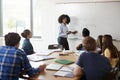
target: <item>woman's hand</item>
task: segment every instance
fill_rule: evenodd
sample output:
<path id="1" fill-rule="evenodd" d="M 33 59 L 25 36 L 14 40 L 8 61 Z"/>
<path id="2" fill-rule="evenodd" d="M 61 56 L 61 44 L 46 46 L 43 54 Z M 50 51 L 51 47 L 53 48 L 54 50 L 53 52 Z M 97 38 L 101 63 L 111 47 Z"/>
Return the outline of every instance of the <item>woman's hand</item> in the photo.
<path id="1" fill-rule="evenodd" d="M 72 33 L 71 31 L 68 31 L 67 34 L 68 35 Z"/>
<path id="2" fill-rule="evenodd" d="M 74 31 L 71 33 L 75 34 L 79 32 L 78 31 Z"/>

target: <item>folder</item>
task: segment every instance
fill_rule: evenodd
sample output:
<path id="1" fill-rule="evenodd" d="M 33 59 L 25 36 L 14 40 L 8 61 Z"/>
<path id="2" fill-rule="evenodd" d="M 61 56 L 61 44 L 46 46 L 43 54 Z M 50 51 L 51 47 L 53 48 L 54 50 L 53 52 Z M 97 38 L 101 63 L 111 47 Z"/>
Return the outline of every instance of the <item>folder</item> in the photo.
<path id="1" fill-rule="evenodd" d="M 67 64 L 66 65 L 74 63 L 74 61 L 67 60 L 63 59 L 59 59 L 54 61 L 57 63 L 63 64 Z"/>

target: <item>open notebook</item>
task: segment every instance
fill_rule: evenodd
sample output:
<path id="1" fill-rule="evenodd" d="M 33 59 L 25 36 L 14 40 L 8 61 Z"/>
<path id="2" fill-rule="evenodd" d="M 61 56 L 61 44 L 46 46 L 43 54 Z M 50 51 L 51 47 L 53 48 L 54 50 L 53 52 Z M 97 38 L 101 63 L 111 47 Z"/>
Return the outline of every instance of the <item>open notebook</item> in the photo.
<path id="1" fill-rule="evenodd" d="M 71 78 L 74 77 L 73 73 L 75 64 L 73 64 L 67 67 L 64 67 L 60 68 L 60 70 L 55 73 L 54 76 L 58 76 L 67 77 Z"/>
<path id="2" fill-rule="evenodd" d="M 37 62 L 37 61 L 41 61 L 45 60 L 54 59 L 56 57 L 48 56 L 41 56 L 33 55 L 29 55 L 27 56 L 29 60 Z"/>

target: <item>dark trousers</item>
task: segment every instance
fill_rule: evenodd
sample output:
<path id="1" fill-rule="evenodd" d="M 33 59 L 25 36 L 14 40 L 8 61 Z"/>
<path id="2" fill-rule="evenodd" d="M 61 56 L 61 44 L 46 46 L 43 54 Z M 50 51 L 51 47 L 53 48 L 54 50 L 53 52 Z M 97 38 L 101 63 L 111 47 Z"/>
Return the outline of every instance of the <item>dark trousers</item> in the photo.
<path id="1" fill-rule="evenodd" d="M 59 37 L 58 40 L 58 44 L 62 45 L 63 47 L 64 48 L 66 49 L 64 50 L 69 50 L 69 45 L 67 39 L 68 38 Z"/>

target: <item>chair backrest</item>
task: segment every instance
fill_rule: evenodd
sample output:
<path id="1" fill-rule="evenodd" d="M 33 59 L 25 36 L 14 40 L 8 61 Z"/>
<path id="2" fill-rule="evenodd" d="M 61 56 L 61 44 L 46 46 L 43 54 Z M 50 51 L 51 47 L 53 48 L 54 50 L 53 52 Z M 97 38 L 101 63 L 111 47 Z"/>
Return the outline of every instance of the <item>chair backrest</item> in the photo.
<path id="1" fill-rule="evenodd" d="M 114 67 L 116 68 L 112 68 L 112 70 L 104 76 L 103 80 L 118 80 L 118 71 L 119 71 L 118 67 Z"/>
<path id="2" fill-rule="evenodd" d="M 49 46 L 48 44 L 48 49 L 59 49 L 63 50 L 63 49 L 62 45 L 56 44 L 50 44 Z"/>
<path id="3" fill-rule="evenodd" d="M 120 72 L 120 50 L 119 52 L 119 60 L 117 64 L 117 66 L 119 69 Z"/>
<path id="4" fill-rule="evenodd" d="M 120 68 L 120 59 L 119 59 L 115 67 L 113 68 L 112 69 L 108 74 L 107 73 L 103 80 L 119 80 L 118 77 L 118 73 L 120 69 L 119 66 Z"/>

